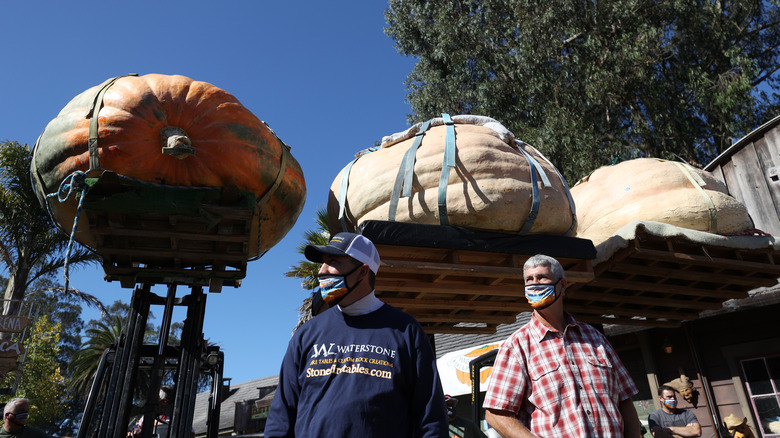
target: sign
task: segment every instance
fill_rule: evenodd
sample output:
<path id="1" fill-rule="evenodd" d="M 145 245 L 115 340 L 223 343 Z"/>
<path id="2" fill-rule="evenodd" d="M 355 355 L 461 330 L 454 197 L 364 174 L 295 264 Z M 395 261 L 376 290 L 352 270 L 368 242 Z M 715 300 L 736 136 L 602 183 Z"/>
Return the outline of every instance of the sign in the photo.
<path id="1" fill-rule="evenodd" d="M 0 358 L 0 375 L 3 375 L 9 372 L 17 369 L 17 357 L 12 357 L 10 358 Z"/>
<path id="2" fill-rule="evenodd" d="M 268 417 L 270 406 L 268 405 L 268 401 L 261 403 L 265 406 L 260 406 L 261 402 L 262 401 L 258 400 L 253 404 L 252 403 L 250 417 L 253 420 L 260 419 L 264 419 Z"/>
<path id="3" fill-rule="evenodd" d="M 0 315 L 0 332 L 20 333 L 26 328 L 30 321 L 30 318 L 14 315 Z"/>
<path id="4" fill-rule="evenodd" d="M 444 393 L 453 396 L 467 394 L 471 394 L 471 382 L 469 366 L 470 361 L 486 353 L 498 348 L 501 342 L 478 345 L 448 353 L 437 359 L 437 365 Z M 493 367 L 485 367 L 480 372 L 480 386 L 483 392 L 486 388 Z"/>
<path id="5" fill-rule="evenodd" d="M 0 341 L 0 358 L 15 358 L 25 353 L 25 349 L 23 345 L 18 342 L 4 341 Z"/>

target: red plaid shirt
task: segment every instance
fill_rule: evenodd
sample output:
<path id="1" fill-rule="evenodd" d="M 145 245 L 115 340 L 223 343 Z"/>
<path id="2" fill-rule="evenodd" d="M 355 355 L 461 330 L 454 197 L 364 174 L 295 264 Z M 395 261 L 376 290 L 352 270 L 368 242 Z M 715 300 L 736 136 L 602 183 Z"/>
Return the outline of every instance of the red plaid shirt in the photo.
<path id="1" fill-rule="evenodd" d="M 537 436 L 546 438 L 565 437 L 623 437 L 623 422 L 618 407 L 619 402 L 629 398 L 638 392 L 633 380 L 604 336 L 589 325 L 580 323 L 567 313 L 568 326 L 561 332 L 548 329 L 534 316 L 531 321 L 508 338 L 501 346 L 495 362 L 483 407 L 516 413 L 519 421 Z"/>

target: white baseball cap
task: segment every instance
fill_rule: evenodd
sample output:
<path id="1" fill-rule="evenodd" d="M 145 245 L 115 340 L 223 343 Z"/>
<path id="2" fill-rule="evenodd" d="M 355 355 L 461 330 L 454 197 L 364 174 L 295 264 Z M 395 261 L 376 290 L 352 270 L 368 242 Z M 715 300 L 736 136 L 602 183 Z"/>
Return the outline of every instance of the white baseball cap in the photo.
<path id="1" fill-rule="evenodd" d="M 305 249 L 304 254 L 307 259 L 314 262 L 322 263 L 322 258 L 324 254 L 335 256 L 348 256 L 368 266 L 373 273 L 376 274 L 380 264 L 380 257 L 374 245 L 370 240 L 363 236 L 358 234 L 346 232 L 335 234 L 327 245 L 308 245 Z"/>

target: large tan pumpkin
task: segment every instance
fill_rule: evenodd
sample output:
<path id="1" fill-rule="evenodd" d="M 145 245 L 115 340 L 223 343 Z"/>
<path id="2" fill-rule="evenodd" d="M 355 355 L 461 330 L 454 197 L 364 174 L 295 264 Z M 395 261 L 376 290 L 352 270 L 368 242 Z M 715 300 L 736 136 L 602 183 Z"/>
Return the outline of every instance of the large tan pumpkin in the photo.
<path id="1" fill-rule="evenodd" d="M 648 158 L 641 158 L 623 162 L 613 166 L 601 167 L 571 188 L 571 193 L 577 206 L 577 237 L 589 239 L 597 244 L 605 240 L 622 227 L 636 220 L 659 222 L 695 230 L 726 234 L 741 232 L 754 226 L 744 205 L 729 195 L 725 184 L 713 177 L 710 173 L 682 163 Z"/>
<path id="2" fill-rule="evenodd" d="M 453 116 L 456 154 L 455 167 L 450 169 L 446 190 L 446 225 L 529 234 L 564 235 L 573 231 L 573 208 L 567 186 L 553 166 L 533 148 L 514 139 L 513 135 L 495 120 L 478 116 Z M 353 231 L 361 222 L 368 220 L 389 220 L 391 198 L 403 157 L 413 144 L 421 126 L 417 125 L 404 132 L 386 137 L 378 150 L 359 156 L 352 166 L 345 167 L 335 179 L 331 187 L 328 208 L 330 232 L 345 230 Z M 439 187 L 448 128 L 443 123 L 442 117 L 430 121 L 432 126 L 425 132 L 415 157 L 411 196 L 398 199 L 395 221 L 425 224 L 443 224 L 442 218 L 439 213 Z M 529 160 L 522 152 L 534 157 L 550 182 L 548 188 L 537 175 L 539 200 L 536 219 L 530 222 L 530 228 L 524 229 L 532 209 L 533 193 Z M 339 219 L 340 197 L 345 199 L 343 222 Z M 345 196 L 340 192 L 344 182 L 348 183 Z M 349 181 L 342 181 L 346 171 Z"/>

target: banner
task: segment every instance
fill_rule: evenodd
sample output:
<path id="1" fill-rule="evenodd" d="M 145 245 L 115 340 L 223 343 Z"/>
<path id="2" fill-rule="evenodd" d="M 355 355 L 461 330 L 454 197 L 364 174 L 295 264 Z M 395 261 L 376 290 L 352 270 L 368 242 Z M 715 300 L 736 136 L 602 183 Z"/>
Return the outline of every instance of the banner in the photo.
<path id="1" fill-rule="evenodd" d="M 437 366 L 440 376 L 444 393 L 452 396 L 456 396 L 471 393 L 471 383 L 469 367 L 470 361 L 499 347 L 501 342 L 477 345 L 448 353 L 437 359 Z M 480 372 L 480 390 L 485 391 L 493 367 L 485 367 Z"/>

